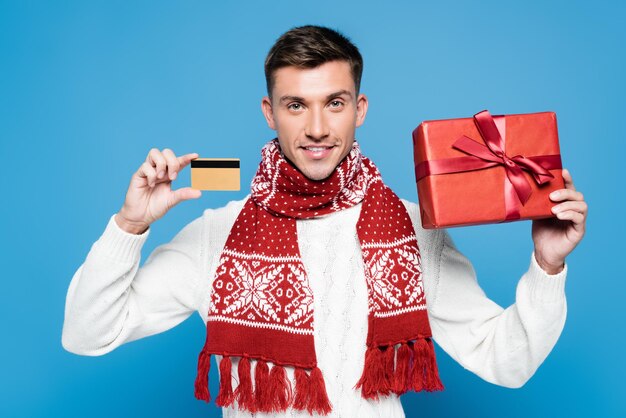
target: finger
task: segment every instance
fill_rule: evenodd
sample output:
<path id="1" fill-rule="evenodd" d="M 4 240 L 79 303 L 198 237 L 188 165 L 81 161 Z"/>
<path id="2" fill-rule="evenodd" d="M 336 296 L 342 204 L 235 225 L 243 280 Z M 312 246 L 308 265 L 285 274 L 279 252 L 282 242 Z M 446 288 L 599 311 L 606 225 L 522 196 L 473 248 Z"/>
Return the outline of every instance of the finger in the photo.
<path id="1" fill-rule="evenodd" d="M 183 201 L 191 199 L 196 199 L 201 197 L 202 193 L 200 190 L 194 189 L 190 187 L 185 187 L 175 190 L 173 193 L 173 197 L 172 206 L 173 206 Z"/>
<path id="2" fill-rule="evenodd" d="M 158 149 L 154 148 L 149 152 L 148 158 L 148 162 L 150 162 L 155 169 L 157 173 L 157 178 L 160 179 L 165 175 L 166 165 L 166 161 L 161 152 Z"/>
<path id="3" fill-rule="evenodd" d="M 157 173 L 154 167 L 149 163 L 146 160 L 140 167 L 137 173 L 140 178 L 145 178 L 149 186 L 153 187 L 156 180 Z"/>
<path id="4" fill-rule="evenodd" d="M 568 220 L 572 221 L 574 228 L 578 231 L 584 230 L 584 223 L 585 217 L 582 213 L 574 211 L 563 211 L 556 214 L 557 218 L 561 220 Z"/>
<path id="5" fill-rule="evenodd" d="M 560 189 L 553 192 L 549 196 L 551 200 L 555 201 L 574 200 L 579 201 L 583 201 L 584 197 L 582 193 L 578 191 L 571 189 Z"/>
<path id="6" fill-rule="evenodd" d="M 199 154 L 197 153 L 191 153 L 179 157 L 178 159 L 180 166 L 180 170 L 181 170 L 185 167 L 194 159 L 198 158 Z"/>
<path id="7" fill-rule="evenodd" d="M 174 181 L 180 168 L 179 162 L 174 153 L 171 149 L 165 148 L 162 153 L 166 161 L 167 165 L 167 170 L 169 174 L 169 179 Z"/>
<path id="8" fill-rule="evenodd" d="M 564 181 L 564 185 L 566 189 L 576 190 L 575 185 L 574 187 L 573 180 L 571 174 L 568 169 L 563 169 L 562 172 L 562 176 Z"/>
<path id="9" fill-rule="evenodd" d="M 551 208 L 552 212 L 556 214 L 556 213 L 561 212 L 568 210 L 573 210 L 586 215 L 588 209 L 586 202 L 582 201 L 567 201 L 556 205 Z"/>

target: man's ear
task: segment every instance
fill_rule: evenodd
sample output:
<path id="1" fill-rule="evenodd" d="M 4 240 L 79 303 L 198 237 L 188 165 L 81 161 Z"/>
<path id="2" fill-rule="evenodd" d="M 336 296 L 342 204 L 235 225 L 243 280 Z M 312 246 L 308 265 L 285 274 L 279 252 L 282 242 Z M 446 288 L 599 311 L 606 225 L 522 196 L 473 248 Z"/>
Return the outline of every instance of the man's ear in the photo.
<path id="1" fill-rule="evenodd" d="M 356 120 L 356 128 L 362 125 L 365 119 L 367 113 L 368 105 L 368 100 L 366 94 L 359 94 L 357 101 L 357 107 L 356 111 L 357 115 Z"/>
<path id="2" fill-rule="evenodd" d="M 275 130 L 276 130 L 276 126 L 275 125 L 271 100 L 268 96 L 264 96 L 261 103 L 262 111 L 269 127 L 270 129 Z"/>

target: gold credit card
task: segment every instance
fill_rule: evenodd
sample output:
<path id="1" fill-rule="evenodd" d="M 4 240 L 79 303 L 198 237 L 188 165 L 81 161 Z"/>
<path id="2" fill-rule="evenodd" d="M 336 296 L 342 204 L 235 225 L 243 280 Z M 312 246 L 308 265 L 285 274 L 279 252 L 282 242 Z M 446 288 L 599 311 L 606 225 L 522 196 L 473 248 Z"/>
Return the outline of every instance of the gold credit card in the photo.
<path id="1" fill-rule="evenodd" d="M 218 191 L 240 191 L 240 160 L 233 158 L 197 158 L 191 161 L 191 185 L 192 189 Z"/>

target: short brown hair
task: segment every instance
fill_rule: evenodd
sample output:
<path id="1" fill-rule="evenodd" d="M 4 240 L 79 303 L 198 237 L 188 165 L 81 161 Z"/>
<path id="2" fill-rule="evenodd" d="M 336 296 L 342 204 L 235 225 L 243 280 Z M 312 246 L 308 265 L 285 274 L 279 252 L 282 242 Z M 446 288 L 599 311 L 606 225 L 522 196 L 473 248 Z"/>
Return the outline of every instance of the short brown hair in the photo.
<path id="1" fill-rule="evenodd" d="M 269 51 L 265 61 L 265 73 L 268 95 L 272 100 L 272 91 L 274 84 L 274 72 L 280 68 L 290 66 L 301 68 L 314 68 L 327 62 L 338 60 L 349 62 L 353 79 L 355 83 L 355 91 L 358 96 L 363 68 L 363 60 L 358 48 L 346 37 L 337 31 L 326 27 L 310 25 L 305 26 L 295 27 L 281 35 Z"/>

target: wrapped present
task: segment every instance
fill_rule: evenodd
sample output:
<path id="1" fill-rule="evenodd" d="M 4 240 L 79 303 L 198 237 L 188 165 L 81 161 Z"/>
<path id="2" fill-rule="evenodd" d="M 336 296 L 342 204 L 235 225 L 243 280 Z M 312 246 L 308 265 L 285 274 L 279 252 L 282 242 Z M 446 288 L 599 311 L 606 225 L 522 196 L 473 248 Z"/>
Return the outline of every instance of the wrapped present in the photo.
<path id="1" fill-rule="evenodd" d="M 413 132 L 415 170 L 422 223 L 423 228 L 435 228 L 505 222 L 526 219 L 536 219 L 553 217 L 549 195 L 553 191 L 564 187 L 555 112 L 547 112 L 492 116 L 486 109 L 469 118 L 423 121 Z"/>

